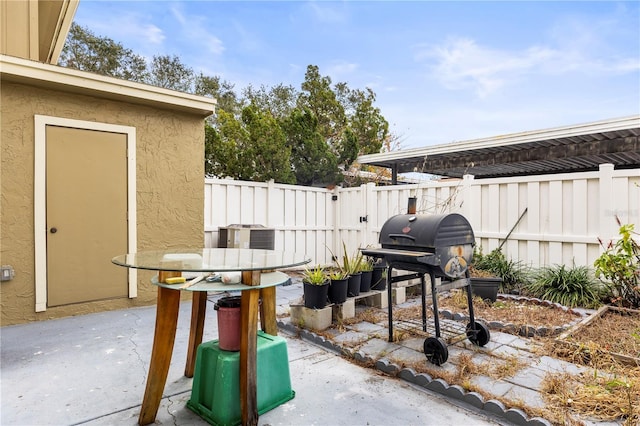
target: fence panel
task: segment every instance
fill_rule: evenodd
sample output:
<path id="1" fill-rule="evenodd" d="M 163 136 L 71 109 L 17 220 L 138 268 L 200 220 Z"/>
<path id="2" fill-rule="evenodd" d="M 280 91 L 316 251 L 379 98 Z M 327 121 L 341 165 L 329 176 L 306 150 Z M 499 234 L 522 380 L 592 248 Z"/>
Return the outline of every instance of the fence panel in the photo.
<path id="1" fill-rule="evenodd" d="M 317 263 L 328 265 L 332 263 L 331 252 L 341 257 L 343 241 L 349 252 L 377 243 L 381 226 L 389 217 L 406 212 L 409 197 L 417 197 L 417 213 L 424 214 L 459 212 L 469 220 L 474 231 L 477 246 L 486 253 L 500 246 L 507 257 L 533 267 L 557 264 L 591 265 L 601 251 L 597 238 L 608 241 L 617 237 L 616 216 L 623 223 L 640 224 L 640 169 L 615 170 L 609 165 L 602 165 L 599 171 L 579 173 L 475 180 L 471 175 L 459 180 L 441 180 L 414 185 L 388 186 L 363 185 L 357 188 L 325 189 L 276 184 L 213 179 L 205 179 L 205 243 L 208 248 L 217 246 L 219 227 L 235 224 L 261 224 L 275 230 L 275 249 L 304 251 Z"/>
<path id="2" fill-rule="evenodd" d="M 217 247 L 219 228 L 234 224 L 258 224 L 274 230 L 274 247 L 279 250 L 302 251 L 308 254 L 314 262 L 329 264 L 331 260 L 327 247 L 334 247 L 335 219 L 332 192 L 321 188 L 313 188 L 283 184 L 237 181 L 225 179 L 205 179 L 205 222 L 204 227 L 206 247 Z"/>

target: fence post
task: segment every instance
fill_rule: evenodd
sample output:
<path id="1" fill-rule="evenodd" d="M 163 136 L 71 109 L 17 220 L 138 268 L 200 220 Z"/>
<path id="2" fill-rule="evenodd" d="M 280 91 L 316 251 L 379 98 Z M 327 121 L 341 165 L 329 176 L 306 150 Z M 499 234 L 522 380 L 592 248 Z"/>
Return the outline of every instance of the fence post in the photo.
<path id="1" fill-rule="evenodd" d="M 474 175 L 467 174 L 463 175 L 462 188 L 462 212 L 463 216 L 471 223 L 479 223 L 481 221 L 475 222 L 472 217 L 474 211 L 474 207 L 475 201 L 472 196 L 471 187 L 474 181 Z M 479 211 L 481 209 L 476 208 L 475 211 Z"/>
<path id="2" fill-rule="evenodd" d="M 276 208 L 272 208 L 272 204 L 274 199 L 275 187 L 275 181 L 272 179 L 267 182 L 267 186 L 266 205 L 267 211 L 266 213 L 267 223 L 264 225 L 268 228 L 270 228 L 272 223 L 276 223 L 272 216 L 276 213 Z"/>
<path id="3" fill-rule="evenodd" d="M 333 223 L 334 223 L 332 243 L 331 252 L 336 256 L 340 256 L 342 248 L 341 241 L 342 241 L 341 228 L 341 209 L 342 203 L 340 191 L 340 187 L 336 186 L 333 190 L 332 198 Z"/>
<path id="4" fill-rule="evenodd" d="M 600 237 L 605 244 L 610 240 L 616 238 L 617 234 L 617 224 L 615 220 L 615 213 L 613 179 L 614 164 L 599 164 L 599 193 L 600 197 L 599 210 L 599 221 Z M 602 252 L 602 247 L 599 248 Z"/>
<path id="5" fill-rule="evenodd" d="M 365 206 L 364 216 L 366 221 L 365 224 L 365 233 L 362 247 L 366 247 L 373 244 L 377 243 L 377 239 L 374 238 L 374 222 L 377 222 L 377 212 L 376 205 L 377 203 L 375 189 L 375 183 L 369 182 L 364 186 L 365 200 Z"/>

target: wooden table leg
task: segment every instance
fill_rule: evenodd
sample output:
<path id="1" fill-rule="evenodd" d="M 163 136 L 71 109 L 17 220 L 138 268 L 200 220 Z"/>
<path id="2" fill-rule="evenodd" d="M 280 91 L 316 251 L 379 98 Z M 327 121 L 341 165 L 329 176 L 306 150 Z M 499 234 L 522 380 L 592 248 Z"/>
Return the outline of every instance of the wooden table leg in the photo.
<path id="1" fill-rule="evenodd" d="M 180 291 L 159 287 L 158 291 L 156 320 L 151 358 L 144 397 L 138 423 L 143 426 L 154 422 L 162 396 L 167 377 L 175 339 L 180 299 Z"/>
<path id="2" fill-rule="evenodd" d="M 243 426 L 256 426 L 258 422 L 257 391 L 257 326 L 260 294 L 260 289 L 242 291 L 241 300 L 241 335 L 240 358 L 240 399 L 242 422 Z M 261 271 L 255 271 L 242 271 L 242 283 L 251 286 L 260 285 Z"/>
<path id="3" fill-rule="evenodd" d="M 206 311 L 207 293 L 206 291 L 194 291 L 192 297 L 192 305 L 190 331 L 187 356 L 184 375 L 189 378 L 193 377 L 194 373 L 197 350 L 198 347 L 202 342 L 205 318 Z"/>
<path id="4" fill-rule="evenodd" d="M 241 301 L 241 336 L 240 359 L 240 401 L 242 417 L 242 424 L 245 426 L 254 426 L 258 424 L 257 389 L 257 327 L 258 305 L 260 290 L 246 290 L 242 292 Z"/>
<path id="5" fill-rule="evenodd" d="M 278 331 L 277 327 L 276 312 L 275 306 L 276 304 L 276 287 L 268 287 L 260 289 L 260 296 L 261 300 L 260 309 L 260 319 L 262 331 L 268 334 L 276 336 Z"/>

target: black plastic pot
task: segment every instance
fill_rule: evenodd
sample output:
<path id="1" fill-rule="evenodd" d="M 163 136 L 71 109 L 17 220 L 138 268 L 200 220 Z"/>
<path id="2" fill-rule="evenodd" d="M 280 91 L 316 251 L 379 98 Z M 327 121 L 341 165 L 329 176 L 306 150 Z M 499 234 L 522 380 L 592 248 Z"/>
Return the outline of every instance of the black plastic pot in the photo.
<path id="1" fill-rule="evenodd" d="M 363 275 L 359 272 L 349 276 L 348 281 L 348 297 L 352 297 L 359 296 L 360 292 L 361 276 Z"/>
<path id="2" fill-rule="evenodd" d="M 386 272 L 386 266 L 381 265 L 379 266 L 374 266 L 372 274 L 371 289 L 378 291 L 386 290 L 387 279 Z"/>
<path id="3" fill-rule="evenodd" d="M 481 297 L 483 299 L 487 299 L 493 302 L 496 301 L 499 288 L 502 282 L 502 278 L 498 277 L 471 277 L 471 283 L 472 293 L 477 296 Z"/>
<path id="4" fill-rule="evenodd" d="M 371 291 L 372 277 L 372 271 L 362 271 L 361 274 L 360 292 L 365 293 Z"/>
<path id="5" fill-rule="evenodd" d="M 344 279 L 334 280 L 332 279 L 330 283 L 328 293 L 328 297 L 330 302 L 336 304 L 341 304 L 345 302 L 347 298 L 348 290 L 348 278 L 342 278 Z"/>
<path id="6" fill-rule="evenodd" d="M 322 285 L 317 285 L 308 283 L 303 281 L 304 305 L 306 308 L 315 309 L 323 309 L 327 304 L 328 300 L 329 280 L 326 280 L 326 283 Z"/>

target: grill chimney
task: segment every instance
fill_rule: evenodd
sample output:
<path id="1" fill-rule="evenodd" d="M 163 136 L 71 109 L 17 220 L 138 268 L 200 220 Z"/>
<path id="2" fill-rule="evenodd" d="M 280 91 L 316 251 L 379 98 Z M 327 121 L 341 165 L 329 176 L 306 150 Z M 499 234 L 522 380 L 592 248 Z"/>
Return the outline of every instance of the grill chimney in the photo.
<path id="1" fill-rule="evenodd" d="M 409 197 L 408 200 L 408 207 L 407 214 L 416 214 L 416 210 L 417 198 L 415 197 Z"/>

